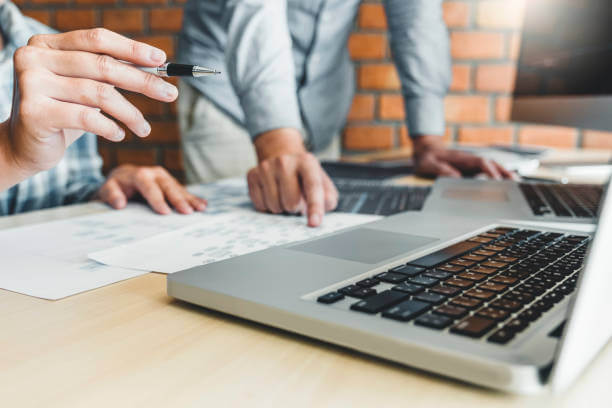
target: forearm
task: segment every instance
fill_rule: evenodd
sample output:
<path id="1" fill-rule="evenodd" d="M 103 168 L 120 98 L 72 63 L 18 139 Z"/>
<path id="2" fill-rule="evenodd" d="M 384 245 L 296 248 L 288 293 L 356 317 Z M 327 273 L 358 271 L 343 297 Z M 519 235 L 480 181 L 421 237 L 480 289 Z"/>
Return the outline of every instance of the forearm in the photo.
<path id="1" fill-rule="evenodd" d="M 230 79 L 245 115 L 245 125 L 253 139 L 266 132 L 283 128 L 291 128 L 300 129 L 302 125 L 297 97 L 291 40 L 286 18 L 286 2 L 282 0 L 250 0 L 231 3 L 227 10 L 228 32 L 228 41 L 226 49 L 226 58 Z"/>
<path id="2" fill-rule="evenodd" d="M 444 98 L 450 85 L 451 75 L 448 33 L 442 17 L 441 0 L 385 0 L 391 39 L 391 48 L 402 84 L 402 90 L 405 102 L 407 124 L 411 135 L 442 135 L 444 131 Z"/>
<path id="3" fill-rule="evenodd" d="M 26 169 L 22 168 L 14 156 L 10 136 L 10 125 L 9 120 L 0 124 L 0 192 L 4 191 L 32 176 Z"/>

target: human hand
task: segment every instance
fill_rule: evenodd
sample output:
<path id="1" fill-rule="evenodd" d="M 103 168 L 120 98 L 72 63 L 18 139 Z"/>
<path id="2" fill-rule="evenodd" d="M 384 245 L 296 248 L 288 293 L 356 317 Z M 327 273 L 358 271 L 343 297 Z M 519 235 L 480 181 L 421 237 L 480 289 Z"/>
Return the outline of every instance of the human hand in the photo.
<path id="1" fill-rule="evenodd" d="M 162 167 L 145 167 L 130 165 L 121 165 L 110 173 L 105 183 L 98 191 L 97 198 L 117 209 L 125 208 L 128 200 L 139 193 L 155 211 L 161 214 L 167 214 L 171 212 L 169 204 L 182 214 L 190 214 L 196 211 L 204 211 L 207 205 L 207 201 L 191 194 L 173 177 Z"/>
<path id="2" fill-rule="evenodd" d="M 338 192 L 333 183 L 314 156 L 305 150 L 300 133 L 294 129 L 279 129 L 260 135 L 255 142 L 259 162 L 258 166 L 250 170 L 247 177 L 250 197 L 257 211 L 266 211 L 278 214 L 285 212 L 292 213 L 307 213 L 309 227 L 315 227 L 321 224 L 325 212 L 335 209 L 338 201 Z"/>
<path id="3" fill-rule="evenodd" d="M 491 160 L 476 156 L 472 154 L 458 150 L 447 149 L 443 146 L 440 136 L 419 136 L 414 139 L 414 153 L 416 173 L 423 176 L 440 176 L 460 178 L 463 175 L 475 175 L 479 173 L 484 173 L 488 176 L 496 180 L 507 179 L 517 179 L 516 175 L 495 162 Z"/>
<path id="4" fill-rule="evenodd" d="M 176 88 L 160 78 L 118 61 L 123 60 L 142 66 L 155 67 L 165 62 L 166 56 L 162 50 L 134 41 L 105 29 L 97 29 L 73 31 L 61 34 L 35 35 L 29 41 L 28 45 L 18 49 L 14 54 L 15 83 L 12 114 L 8 123 L 9 155 L 14 165 L 20 169 L 23 178 L 54 167 L 62 158 L 66 148 L 85 132 L 91 132 L 112 141 L 121 141 L 125 136 L 125 131 L 111 117 L 123 123 L 138 136 L 146 137 L 152 129 L 140 111 L 120 94 L 115 87 L 139 93 L 164 102 L 170 102 L 176 99 L 178 92 Z"/>

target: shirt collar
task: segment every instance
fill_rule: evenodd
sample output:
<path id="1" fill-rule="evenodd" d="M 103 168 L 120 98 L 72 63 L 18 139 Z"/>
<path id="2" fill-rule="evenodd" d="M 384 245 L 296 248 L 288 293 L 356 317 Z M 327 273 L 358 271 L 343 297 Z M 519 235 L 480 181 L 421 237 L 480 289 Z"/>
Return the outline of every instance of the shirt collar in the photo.
<path id="1" fill-rule="evenodd" d="M 5 42 L 4 46 L 6 49 L 8 45 L 12 45 L 15 47 L 19 47 L 27 44 L 27 42 L 32 34 L 31 28 L 29 27 L 26 19 L 17 7 L 12 1 L 6 0 L 0 4 L 0 26 Z"/>

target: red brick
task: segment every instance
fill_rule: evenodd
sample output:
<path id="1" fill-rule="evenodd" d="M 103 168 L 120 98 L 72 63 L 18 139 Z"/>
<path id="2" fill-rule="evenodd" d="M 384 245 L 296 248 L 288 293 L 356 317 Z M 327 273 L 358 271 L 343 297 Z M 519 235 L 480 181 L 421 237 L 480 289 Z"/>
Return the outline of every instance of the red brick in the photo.
<path id="1" fill-rule="evenodd" d="M 349 51 L 352 58 L 357 60 L 362 59 L 382 59 L 386 56 L 387 42 L 386 37 L 382 34 L 361 34 L 355 33 L 350 36 L 348 44 Z"/>
<path id="2" fill-rule="evenodd" d="M 495 104 L 495 117 L 496 121 L 501 122 L 506 122 L 510 121 L 511 112 L 512 106 L 512 98 L 508 97 L 497 97 Z"/>
<path id="3" fill-rule="evenodd" d="M 38 5 L 49 4 L 66 4 L 71 0 L 30 0 L 30 3 Z"/>
<path id="4" fill-rule="evenodd" d="M 161 49 L 165 51 L 167 56 L 169 59 L 174 58 L 175 54 L 174 37 L 169 35 L 153 35 L 151 36 L 140 36 L 134 37 L 135 40 L 140 41 Z"/>
<path id="5" fill-rule="evenodd" d="M 606 132 L 586 130 L 583 133 L 583 140 L 582 147 L 592 149 L 601 149 L 612 150 L 612 132 Z"/>
<path id="6" fill-rule="evenodd" d="M 56 28 L 61 31 L 68 31 L 80 29 L 87 29 L 95 26 L 96 16 L 94 10 L 56 10 Z"/>
<path id="7" fill-rule="evenodd" d="M 523 0 L 508 0 L 504 1 L 496 0 L 486 0 L 478 3 L 477 16 L 477 25 L 484 28 L 514 28 L 516 29 L 522 26 L 523 17 L 525 4 Z"/>
<path id="8" fill-rule="evenodd" d="M 179 149 L 165 149 L 163 157 L 163 166 L 169 170 L 180 171 L 184 170 L 183 165 L 182 151 Z"/>
<path id="9" fill-rule="evenodd" d="M 145 26 L 143 25 L 144 15 L 143 10 L 139 9 L 124 9 L 122 10 L 103 10 L 103 19 L 102 19 L 104 27 L 114 31 L 123 32 L 141 32 Z"/>
<path id="10" fill-rule="evenodd" d="M 158 4 L 156 5 L 163 4 L 167 4 L 167 0 L 125 0 L 123 1 L 127 4 L 137 4 L 141 5 L 152 4 Z"/>
<path id="11" fill-rule="evenodd" d="M 400 147 L 405 148 L 411 148 L 413 147 L 411 138 L 410 137 L 409 132 L 406 126 L 405 125 L 400 128 L 399 139 L 399 143 Z"/>
<path id="12" fill-rule="evenodd" d="M 492 127 L 463 127 L 459 129 L 458 138 L 458 142 L 461 143 L 475 145 L 487 145 L 498 144 L 511 145 L 513 142 L 513 135 L 514 131 L 513 127 L 494 128 Z"/>
<path id="13" fill-rule="evenodd" d="M 481 65 L 477 68 L 476 77 L 476 88 L 478 91 L 491 92 L 512 92 L 514 88 L 516 69 L 514 65 L 503 64 L 505 65 Z"/>
<path id="14" fill-rule="evenodd" d="M 142 140 L 143 142 L 148 143 L 158 142 L 159 143 L 178 143 L 180 138 L 179 133 L 178 125 L 176 121 L 152 121 L 151 124 L 152 129 L 150 135 Z"/>
<path id="15" fill-rule="evenodd" d="M 504 35 L 500 33 L 478 32 L 453 32 L 451 35 L 451 53 L 453 58 L 460 59 L 501 59 L 504 55 Z"/>
<path id="16" fill-rule="evenodd" d="M 576 147 L 577 135 L 577 131 L 572 128 L 549 126 L 525 126 L 519 130 L 519 143 L 523 145 L 528 145 L 545 146 L 559 148 L 572 148 Z"/>
<path id="17" fill-rule="evenodd" d="M 95 5 L 102 4 L 107 5 L 114 4 L 118 2 L 118 0 L 75 0 L 76 4 L 83 5 L 92 5 L 97 4 Z"/>
<path id="18" fill-rule="evenodd" d="M 36 20 L 46 25 L 50 25 L 51 15 L 52 14 L 48 11 L 38 10 L 22 10 L 22 13 L 27 16 Z"/>
<path id="19" fill-rule="evenodd" d="M 344 140 L 344 148 L 351 150 L 364 150 L 387 149 L 391 148 L 393 144 L 394 131 L 393 127 L 387 126 L 348 126 L 345 131 Z"/>
<path id="20" fill-rule="evenodd" d="M 352 104 L 351 109 L 348 115 L 348 120 L 354 121 L 363 120 L 374 120 L 375 99 L 373 95 L 358 94 L 354 98 Z"/>
<path id="21" fill-rule="evenodd" d="M 450 122 L 461 123 L 484 123 L 488 122 L 490 114 L 489 104 L 489 100 L 487 97 L 477 96 L 466 96 L 450 95 L 445 98 L 445 102 L 446 120 Z"/>
<path id="22" fill-rule="evenodd" d="M 370 65 L 364 65 L 359 70 L 359 86 L 363 89 L 396 90 L 399 90 L 401 85 L 396 69 L 393 64 L 374 64 Z"/>
<path id="23" fill-rule="evenodd" d="M 156 165 L 156 154 L 155 150 L 151 149 L 141 149 L 125 148 L 121 148 L 116 151 L 118 165 L 125 164 L 131 164 L 143 166 L 149 166 Z"/>
<path id="24" fill-rule="evenodd" d="M 462 1 L 446 1 L 443 5 L 443 11 L 444 19 L 448 27 L 455 28 L 461 28 L 469 26 L 470 14 L 470 4 L 466 2 Z"/>
<path id="25" fill-rule="evenodd" d="M 450 90 L 454 92 L 462 92 L 470 90 L 471 84 L 471 66 L 467 65 L 453 65 L 452 70 L 452 76 L 453 74 L 452 82 L 450 86 Z"/>
<path id="26" fill-rule="evenodd" d="M 124 96 L 146 116 L 153 115 L 161 115 L 165 113 L 167 104 L 162 102 L 157 101 L 140 94 L 132 93 L 125 93 Z"/>
<path id="27" fill-rule="evenodd" d="M 383 120 L 405 120 L 405 110 L 404 103 L 402 95 L 396 94 L 388 94 L 386 95 L 381 95 L 379 103 L 379 118 Z"/>
<path id="28" fill-rule="evenodd" d="M 508 50 L 509 48 L 509 58 L 513 60 L 517 60 L 519 58 L 520 54 L 521 42 L 521 38 L 522 38 L 520 33 L 515 33 L 510 36 Z"/>
<path id="29" fill-rule="evenodd" d="M 385 12 L 382 4 L 362 4 L 359 9 L 358 22 L 359 27 L 369 29 L 377 29 L 382 30 L 387 29 L 387 21 Z"/>
<path id="30" fill-rule="evenodd" d="M 166 7 L 164 8 L 155 8 L 150 11 L 150 26 L 152 30 L 158 30 L 178 32 L 181 28 L 183 15 L 183 8 L 170 8 Z"/>

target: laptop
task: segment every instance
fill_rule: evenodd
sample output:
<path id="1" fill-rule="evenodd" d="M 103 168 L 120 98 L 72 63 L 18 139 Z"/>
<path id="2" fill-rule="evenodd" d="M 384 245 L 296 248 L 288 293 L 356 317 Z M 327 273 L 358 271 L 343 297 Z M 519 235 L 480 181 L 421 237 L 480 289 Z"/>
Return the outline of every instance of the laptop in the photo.
<path id="1" fill-rule="evenodd" d="M 559 390 L 568 386 L 612 336 L 612 322 L 607 313 L 611 308 L 609 294 L 612 290 L 612 253 L 608 250 L 612 237 L 612 192 L 607 191 L 595 232 L 589 234 L 574 228 L 533 228 L 492 219 L 409 212 L 312 240 L 286 245 L 168 275 L 167 289 L 169 295 L 178 299 L 414 367 L 469 382 L 510 392 L 533 393 L 549 388 Z"/>
<path id="2" fill-rule="evenodd" d="M 612 6 L 609 0 L 589 0 L 578 2 L 571 0 L 527 1 L 523 28 L 521 49 L 516 77 L 511 118 L 514 122 L 526 122 L 612 131 L 612 82 L 609 75 L 612 58 L 612 33 L 608 27 L 612 14 Z M 578 223 L 592 223 L 596 221 L 597 208 L 602 195 L 602 186 L 584 185 L 463 180 L 441 180 L 435 184 L 430 197 L 424 206 L 424 210 L 465 215 L 472 213 L 488 216 L 527 220 Z"/>
<path id="3" fill-rule="evenodd" d="M 475 214 L 482 216 L 518 220 L 545 222 L 582 223 L 592 223 L 596 222 L 599 207 L 605 186 L 586 184 L 566 184 L 526 182 L 519 182 L 507 180 L 501 181 L 470 179 L 461 179 L 439 178 L 435 183 L 427 200 L 422 207 L 423 211 L 435 213 L 449 213 L 468 216 Z"/>

